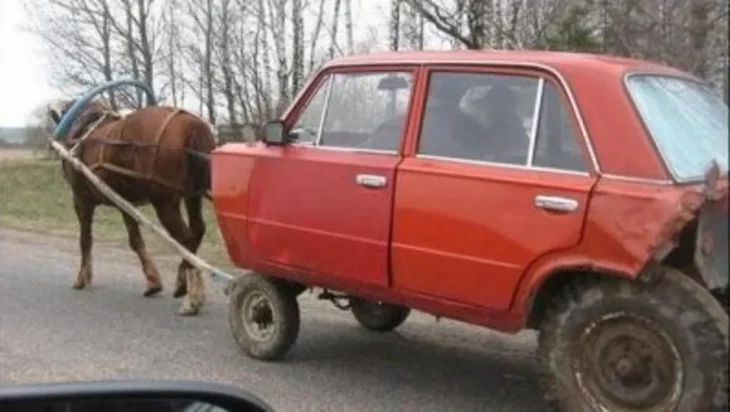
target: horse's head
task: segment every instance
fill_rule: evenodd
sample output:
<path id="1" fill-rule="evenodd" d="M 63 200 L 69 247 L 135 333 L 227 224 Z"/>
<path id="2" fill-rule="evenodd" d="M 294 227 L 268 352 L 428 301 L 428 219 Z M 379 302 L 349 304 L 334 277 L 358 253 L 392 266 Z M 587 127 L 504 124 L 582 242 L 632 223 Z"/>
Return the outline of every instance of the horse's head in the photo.
<path id="1" fill-rule="evenodd" d="M 92 123 L 99 119 L 102 115 L 110 110 L 102 101 L 91 101 L 79 112 L 77 117 L 73 120 L 71 128 L 68 134 L 71 138 L 77 137 L 76 134 Z M 48 106 L 48 114 L 54 126 L 58 126 L 62 118 L 70 109 L 76 103 L 76 99 L 58 101 Z"/>
<path id="2" fill-rule="evenodd" d="M 76 99 L 71 100 L 66 100 L 58 101 L 53 103 L 48 106 L 48 116 L 52 121 L 54 125 L 58 125 L 66 112 L 71 108 L 76 101 Z"/>

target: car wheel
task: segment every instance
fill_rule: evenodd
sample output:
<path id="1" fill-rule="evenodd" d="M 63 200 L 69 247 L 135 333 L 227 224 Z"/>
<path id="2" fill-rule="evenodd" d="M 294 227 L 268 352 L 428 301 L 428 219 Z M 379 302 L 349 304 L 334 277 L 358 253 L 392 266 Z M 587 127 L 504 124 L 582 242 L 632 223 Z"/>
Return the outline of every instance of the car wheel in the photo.
<path id="1" fill-rule="evenodd" d="M 247 275 L 236 278 L 231 286 L 229 296 L 229 322 L 234 338 L 245 353 L 254 358 L 264 360 L 273 360 L 281 357 L 293 346 L 299 333 L 300 321 L 300 314 L 296 295 L 289 285 L 281 281 L 261 275 Z"/>
<path id="2" fill-rule="evenodd" d="M 541 382 L 547 399 L 552 406 L 564 411 L 648 411 L 709 411 L 726 410 L 728 403 L 728 316 L 709 292 L 693 280 L 674 269 L 661 267 L 651 281 L 645 284 L 619 279 L 586 280 L 568 286 L 549 308 L 540 330 L 538 351 L 541 369 Z"/>
<path id="3" fill-rule="evenodd" d="M 401 325 L 407 319 L 411 309 L 382 302 L 371 301 L 353 297 L 350 301 L 351 310 L 356 320 L 365 328 L 374 331 L 386 332 L 394 329 Z"/>

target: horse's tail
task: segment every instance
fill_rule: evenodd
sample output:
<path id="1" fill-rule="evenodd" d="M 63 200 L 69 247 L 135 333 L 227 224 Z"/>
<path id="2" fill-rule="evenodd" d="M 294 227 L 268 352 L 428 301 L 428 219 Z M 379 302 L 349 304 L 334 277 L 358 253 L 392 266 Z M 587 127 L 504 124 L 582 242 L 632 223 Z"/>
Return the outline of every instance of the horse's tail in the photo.
<path id="1" fill-rule="evenodd" d="M 215 147 L 215 141 L 211 129 L 203 122 L 201 121 L 196 123 L 196 127 L 192 128 L 185 151 L 187 155 L 188 165 L 188 169 L 189 187 L 192 193 L 204 196 L 210 200 L 211 178 L 211 170 L 210 153 Z"/>

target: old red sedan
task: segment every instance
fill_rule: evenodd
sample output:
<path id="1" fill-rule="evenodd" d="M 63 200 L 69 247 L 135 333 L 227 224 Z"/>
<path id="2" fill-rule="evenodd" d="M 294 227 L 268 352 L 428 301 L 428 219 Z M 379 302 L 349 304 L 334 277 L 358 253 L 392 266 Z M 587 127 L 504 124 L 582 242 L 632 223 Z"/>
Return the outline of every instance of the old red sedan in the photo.
<path id="1" fill-rule="evenodd" d="M 604 56 L 550 52 L 462 51 L 389 53 L 347 57 L 330 62 L 315 75 L 280 120 L 267 123 L 264 137 L 256 144 L 232 143 L 218 148 L 212 156 L 212 190 L 216 212 L 230 257 L 236 264 L 257 274 L 239 278 L 232 289 L 230 320 L 237 341 L 250 356 L 269 360 L 283 355 L 295 341 L 299 328 L 298 293 L 310 287 L 322 288 L 322 296 L 351 311 L 365 328 L 390 331 L 405 321 L 411 308 L 512 333 L 527 328 L 539 329 L 539 355 L 546 395 L 551 402 L 567 411 L 708 411 L 727 406 L 728 316 L 725 308 L 728 286 L 728 107 L 705 83 L 681 71 L 646 62 Z"/>

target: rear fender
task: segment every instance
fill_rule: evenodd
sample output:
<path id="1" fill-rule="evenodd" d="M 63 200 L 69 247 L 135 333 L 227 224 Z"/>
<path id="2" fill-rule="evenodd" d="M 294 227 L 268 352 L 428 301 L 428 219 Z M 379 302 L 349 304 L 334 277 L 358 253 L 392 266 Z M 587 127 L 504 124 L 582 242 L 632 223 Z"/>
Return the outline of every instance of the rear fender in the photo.
<path id="1" fill-rule="evenodd" d="M 691 242 L 692 252 L 692 266 L 700 282 L 708 289 L 714 291 L 723 291 L 728 289 L 728 179 L 721 176 L 719 167 L 715 162 L 706 175 L 704 186 L 700 190 L 690 189 L 683 195 L 676 214 L 665 223 L 654 246 L 653 260 L 658 262 L 671 261 L 671 253 L 679 247 L 682 242 Z"/>
<path id="2" fill-rule="evenodd" d="M 684 272 L 713 292 L 727 293 L 728 283 L 728 191 L 727 178 L 721 179 L 719 167 L 715 164 L 706 175 L 705 184 L 687 187 L 680 195 L 674 197 L 675 206 L 661 203 L 653 210 L 650 202 L 643 208 L 632 204 L 630 210 L 642 210 L 639 214 L 632 214 L 640 218 L 623 222 L 595 220 L 587 239 L 576 250 L 544 257 L 531 267 L 521 282 L 513 300 L 511 312 L 519 317 L 539 309 L 543 302 L 535 302 L 543 297 L 550 299 L 550 290 L 544 292 L 542 287 L 556 284 L 550 280 L 557 276 L 569 281 L 584 274 L 622 277 L 629 279 L 646 279 L 658 272 L 651 269 L 659 264 L 668 265 Z M 650 216 L 661 216 L 661 220 L 650 224 L 642 224 Z M 605 202 L 597 213 L 601 216 L 606 216 L 602 212 L 615 204 Z M 627 241 L 627 229 L 639 229 L 630 233 L 632 242 Z M 622 259 L 612 259 L 619 251 L 627 251 L 621 255 Z M 609 216 L 621 216 L 621 213 L 615 212 Z M 557 284 L 561 285 L 563 281 L 559 278 Z"/>

